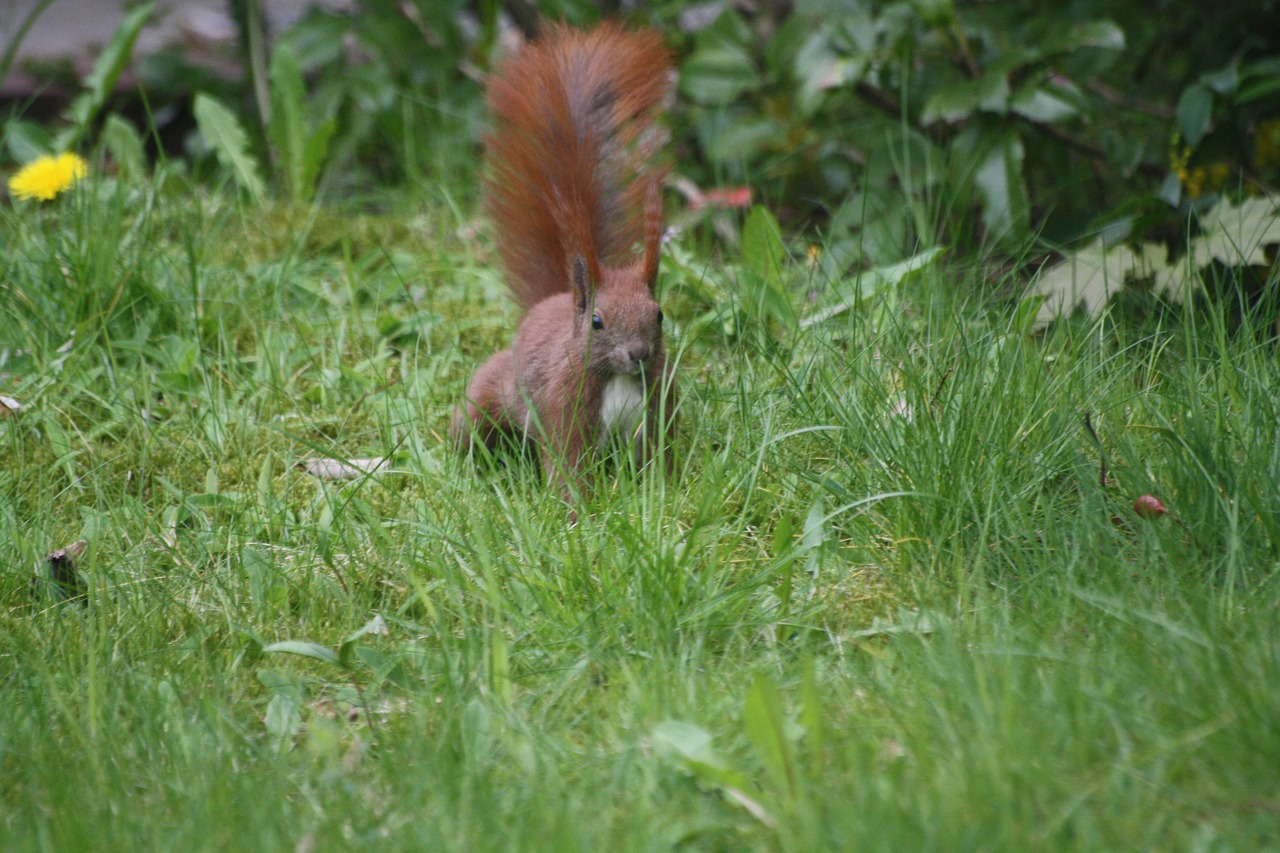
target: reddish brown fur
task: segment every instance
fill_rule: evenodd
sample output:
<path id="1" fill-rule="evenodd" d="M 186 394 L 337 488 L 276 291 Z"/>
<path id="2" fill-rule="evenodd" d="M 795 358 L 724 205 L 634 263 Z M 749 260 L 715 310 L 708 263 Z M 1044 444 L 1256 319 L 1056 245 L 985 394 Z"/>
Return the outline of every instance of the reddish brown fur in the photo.
<path id="1" fill-rule="evenodd" d="M 459 448 L 469 449 L 472 433 L 491 448 L 501 434 L 527 435 L 537 443 L 547 475 L 565 485 L 575 481 L 581 457 L 608 438 L 601 414 L 612 385 L 617 399 L 630 400 L 627 390 L 642 386 L 646 405 L 631 441 L 643 462 L 660 432 L 673 422 L 675 399 L 662 339 L 661 314 L 654 298 L 662 224 L 661 171 L 653 165 L 661 135 L 653 125 L 670 82 L 670 55 L 655 32 L 627 32 L 613 23 L 585 32 L 560 27 L 504 64 L 489 84 L 488 99 L 496 121 L 488 142 L 488 205 L 512 298 L 526 312 L 510 347 L 482 364 L 470 385 L 466 407 L 456 415 L 452 431 Z M 632 247 L 643 240 L 643 257 L 635 258 Z"/>
<path id="2" fill-rule="evenodd" d="M 659 137 L 651 129 L 669 85 L 670 55 L 655 31 L 629 32 L 608 22 L 586 32 L 560 26 L 504 63 L 489 83 L 488 100 L 496 124 L 487 141 L 488 175 L 486 185 L 489 214 L 500 231 L 499 249 L 513 298 L 524 311 L 551 295 L 570 290 L 568 271 L 575 253 L 586 258 L 589 278 L 598 283 L 603 265 L 619 265 L 645 235 L 641 215 L 649 190 L 646 182 L 633 179 L 652 157 Z"/>

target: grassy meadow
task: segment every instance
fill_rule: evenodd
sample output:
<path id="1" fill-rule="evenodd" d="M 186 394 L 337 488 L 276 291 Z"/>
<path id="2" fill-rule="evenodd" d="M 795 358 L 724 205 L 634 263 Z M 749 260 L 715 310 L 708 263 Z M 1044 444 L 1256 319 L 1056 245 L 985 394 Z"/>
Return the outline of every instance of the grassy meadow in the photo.
<path id="1" fill-rule="evenodd" d="M 474 202 L 441 186 L 388 198 L 362 212 L 255 203 L 163 170 L 147 181 L 127 181 L 98 173 L 58 200 L 0 207 L 0 393 L 21 405 L 0 418 L 0 847 L 6 850 L 517 850 L 1254 851 L 1280 849 L 1280 508 L 1280 365 L 1274 344 L 1199 312 L 1066 323 L 1032 334 L 1026 311 L 979 299 L 978 271 L 945 257 L 861 301 L 855 276 L 825 277 L 796 251 L 778 279 L 802 318 L 844 304 L 808 325 L 759 308 L 738 258 L 685 232 L 664 258 L 663 303 L 682 396 L 673 475 L 604 465 L 575 522 L 528 461 L 457 459 L 444 434 L 473 367 L 508 340 L 514 324 Z M 382 469 L 343 480 L 313 476 L 306 464 L 387 458 Z M 1171 512 L 1149 519 L 1132 510 L 1139 495 L 1156 495 Z M 48 559 L 80 539 L 83 554 Z"/>

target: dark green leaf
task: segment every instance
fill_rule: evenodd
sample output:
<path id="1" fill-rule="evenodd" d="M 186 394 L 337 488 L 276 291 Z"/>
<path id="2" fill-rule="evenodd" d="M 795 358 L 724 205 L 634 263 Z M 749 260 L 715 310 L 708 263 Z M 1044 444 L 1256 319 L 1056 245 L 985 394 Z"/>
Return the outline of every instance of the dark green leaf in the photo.
<path id="1" fill-rule="evenodd" d="M 924 109 L 921 120 L 926 124 L 941 120 L 951 122 L 966 118 L 978 110 L 996 113 L 1004 113 L 1008 107 L 1010 91 L 1006 74 L 1000 69 L 990 69 L 979 80 L 959 82 L 939 89 L 930 97 Z"/>
<path id="2" fill-rule="evenodd" d="M 1269 97 L 1280 91 L 1280 76 L 1264 80 L 1241 87 L 1239 92 L 1235 99 L 1236 103 L 1242 105 Z"/>
<path id="3" fill-rule="evenodd" d="M 1199 145 L 1207 130 L 1211 119 L 1213 103 L 1213 93 L 1207 86 L 1198 83 L 1185 88 L 1177 104 L 1176 115 L 1178 127 L 1186 144 L 1193 148 Z"/>
<path id="4" fill-rule="evenodd" d="M 933 27 L 945 27 L 953 23 L 955 19 L 955 11 L 954 0 L 911 0 L 911 7 L 926 25 Z"/>
<path id="5" fill-rule="evenodd" d="M 1067 28 L 1059 34 L 1047 40 L 1042 47 L 1043 53 L 1066 52 L 1088 47 L 1116 51 L 1122 50 L 1126 42 L 1124 32 L 1117 24 L 1106 20 L 1097 20 L 1083 23 Z"/>

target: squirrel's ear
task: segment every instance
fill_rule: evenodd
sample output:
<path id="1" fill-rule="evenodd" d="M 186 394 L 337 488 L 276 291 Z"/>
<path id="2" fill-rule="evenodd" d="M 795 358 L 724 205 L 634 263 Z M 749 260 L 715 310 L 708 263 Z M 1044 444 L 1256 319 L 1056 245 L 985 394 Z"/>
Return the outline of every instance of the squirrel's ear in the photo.
<path id="1" fill-rule="evenodd" d="M 576 311 L 579 316 L 584 314 L 590 301 L 590 283 L 588 277 L 586 259 L 580 254 L 576 254 L 572 262 L 572 287 Z"/>

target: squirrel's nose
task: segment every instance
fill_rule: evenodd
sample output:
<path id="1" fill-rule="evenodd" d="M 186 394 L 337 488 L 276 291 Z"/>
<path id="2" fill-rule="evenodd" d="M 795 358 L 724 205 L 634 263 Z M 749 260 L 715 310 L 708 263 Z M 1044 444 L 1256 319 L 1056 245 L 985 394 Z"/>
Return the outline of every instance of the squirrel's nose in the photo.
<path id="1" fill-rule="evenodd" d="M 652 348 L 651 344 L 645 343 L 630 344 L 627 349 L 627 354 L 633 362 L 642 362 L 648 360 L 652 353 Z"/>

